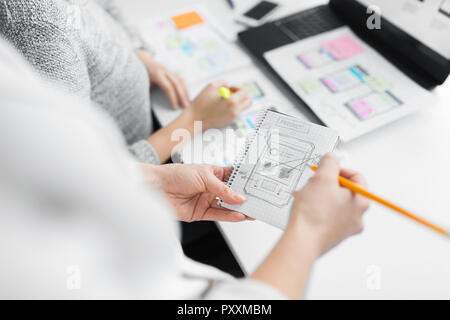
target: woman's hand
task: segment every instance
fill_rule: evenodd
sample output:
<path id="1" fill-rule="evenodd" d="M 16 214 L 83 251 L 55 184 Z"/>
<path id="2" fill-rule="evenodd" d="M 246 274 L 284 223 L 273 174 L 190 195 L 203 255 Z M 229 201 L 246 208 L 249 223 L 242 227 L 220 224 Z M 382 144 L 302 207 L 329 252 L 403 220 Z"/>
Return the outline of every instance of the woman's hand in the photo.
<path id="1" fill-rule="evenodd" d="M 156 61 L 150 53 L 140 49 L 138 52 L 139 57 L 146 67 L 151 81 L 151 86 L 158 86 L 163 90 L 169 99 L 172 105 L 176 110 L 180 107 L 184 108 L 189 106 L 190 100 L 187 88 L 182 78 L 177 74 Z"/>
<path id="2" fill-rule="evenodd" d="M 173 164 L 157 166 L 141 164 L 141 167 L 149 183 L 155 186 L 163 191 L 177 213 L 179 220 L 189 222 L 203 220 L 237 222 L 247 220 L 251 220 L 241 213 L 228 210 L 219 206 L 216 199 L 218 197 L 228 204 L 241 204 L 246 200 L 223 183 L 231 175 L 232 168 L 228 167 L 219 167 L 207 165 L 189 165 Z"/>
<path id="3" fill-rule="evenodd" d="M 235 87 L 230 88 L 233 94 L 227 99 L 222 98 L 219 94 L 219 87 L 226 86 L 226 82 L 215 82 L 208 85 L 192 102 L 185 112 L 190 113 L 191 117 L 194 121 L 202 121 L 203 130 L 214 128 L 219 128 L 229 124 L 236 120 L 236 119 L 242 111 L 251 106 L 252 102 L 252 99 L 246 91 Z"/>
<path id="4" fill-rule="evenodd" d="M 351 191 L 339 185 L 338 176 L 340 175 L 358 184 L 363 187 L 366 187 L 366 182 L 362 176 L 352 171 L 344 169 L 340 169 L 337 157 L 332 154 L 327 154 L 321 161 L 316 173 L 302 190 L 295 193 L 295 200 L 292 208 L 290 221 L 288 229 L 292 231 L 305 234 L 309 236 L 309 243 L 316 246 L 319 255 L 323 254 L 346 238 L 361 232 L 363 228 L 362 221 L 362 215 L 367 209 L 369 205 L 369 200 L 362 196 L 351 192 Z"/>

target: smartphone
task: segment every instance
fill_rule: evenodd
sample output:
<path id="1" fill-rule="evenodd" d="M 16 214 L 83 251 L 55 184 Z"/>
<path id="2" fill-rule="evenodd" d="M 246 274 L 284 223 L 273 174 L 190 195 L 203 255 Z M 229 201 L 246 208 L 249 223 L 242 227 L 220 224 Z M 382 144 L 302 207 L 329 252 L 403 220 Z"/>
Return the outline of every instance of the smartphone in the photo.
<path id="1" fill-rule="evenodd" d="M 235 20 L 240 23 L 251 27 L 255 27 L 264 23 L 265 23 L 278 7 L 279 5 L 276 3 L 268 1 L 261 1 L 256 4 L 242 11 L 236 16 Z"/>

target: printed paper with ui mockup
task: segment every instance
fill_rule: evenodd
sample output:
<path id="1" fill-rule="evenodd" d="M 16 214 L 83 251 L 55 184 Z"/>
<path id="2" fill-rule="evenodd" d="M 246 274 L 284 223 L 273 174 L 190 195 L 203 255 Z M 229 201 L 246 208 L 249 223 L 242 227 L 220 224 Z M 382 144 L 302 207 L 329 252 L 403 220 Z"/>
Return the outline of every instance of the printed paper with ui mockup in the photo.
<path id="1" fill-rule="evenodd" d="M 236 158 L 233 171 L 227 183 L 232 189 L 246 197 L 247 201 L 240 205 L 230 205 L 220 202 L 223 207 L 234 210 L 282 229 L 287 226 L 293 199 L 292 192 L 301 189 L 313 174 L 308 165 L 317 165 L 323 155 L 333 151 L 338 143 L 339 137 L 336 131 L 331 129 L 308 122 L 271 110 L 267 109 L 262 111 L 255 131 L 249 136 L 240 156 Z"/>
<path id="2" fill-rule="evenodd" d="M 337 130 L 343 141 L 348 141 L 413 112 L 428 104 L 432 98 L 431 94 L 404 74 L 380 54 L 359 38 L 347 27 L 342 27 L 335 30 L 323 33 L 267 52 L 264 56 L 273 69 L 278 73 L 291 88 L 314 112 L 327 126 Z"/>
<path id="3" fill-rule="evenodd" d="M 217 19 L 207 10 L 201 6 L 195 6 L 188 9 L 177 9 L 170 13 L 164 14 L 159 17 L 141 22 L 139 28 L 140 32 L 146 44 L 150 45 L 155 52 L 157 60 L 182 77 L 188 85 L 194 83 L 234 70 L 250 65 L 251 60 L 229 40 L 216 23 Z"/>

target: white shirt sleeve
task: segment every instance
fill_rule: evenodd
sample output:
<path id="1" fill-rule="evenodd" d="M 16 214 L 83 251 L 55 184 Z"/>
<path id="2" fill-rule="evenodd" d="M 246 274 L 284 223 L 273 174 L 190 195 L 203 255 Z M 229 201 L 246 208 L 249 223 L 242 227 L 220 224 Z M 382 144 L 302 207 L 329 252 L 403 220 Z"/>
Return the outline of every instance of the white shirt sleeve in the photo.
<path id="1" fill-rule="evenodd" d="M 143 183 L 138 168 L 127 152 L 122 137 L 110 120 L 99 111 L 41 85 L 19 57 L 0 40 L 0 94 L 2 101 L 0 112 L 0 252 L 2 259 L 0 266 L 0 298 L 40 298 L 87 299 L 91 298 L 178 299 L 271 299 L 283 298 L 281 294 L 265 285 L 249 280 L 237 280 L 213 268 L 193 262 L 183 255 L 178 239 L 178 226 L 169 206 L 160 194 Z"/>

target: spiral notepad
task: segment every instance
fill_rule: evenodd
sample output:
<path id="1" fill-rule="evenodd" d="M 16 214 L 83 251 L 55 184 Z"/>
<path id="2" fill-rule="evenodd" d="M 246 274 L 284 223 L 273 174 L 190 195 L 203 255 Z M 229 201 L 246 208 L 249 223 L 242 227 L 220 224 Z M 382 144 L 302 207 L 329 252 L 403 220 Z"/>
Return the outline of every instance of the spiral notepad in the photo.
<path id="1" fill-rule="evenodd" d="M 284 229 L 287 225 L 293 198 L 292 192 L 302 188 L 313 174 L 307 165 L 317 165 L 323 155 L 333 151 L 339 140 L 337 132 L 328 128 L 300 120 L 296 118 L 267 108 L 260 113 L 258 122 L 253 133 L 247 137 L 247 141 L 240 155 L 236 158 L 233 171 L 227 183 L 231 188 L 246 197 L 246 202 L 240 205 L 231 205 L 220 202 L 223 207 L 241 212 L 250 217 L 266 222 L 279 228 Z"/>

